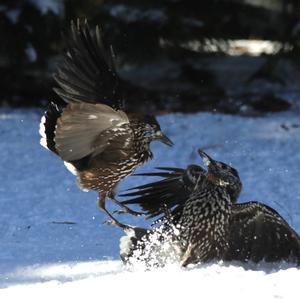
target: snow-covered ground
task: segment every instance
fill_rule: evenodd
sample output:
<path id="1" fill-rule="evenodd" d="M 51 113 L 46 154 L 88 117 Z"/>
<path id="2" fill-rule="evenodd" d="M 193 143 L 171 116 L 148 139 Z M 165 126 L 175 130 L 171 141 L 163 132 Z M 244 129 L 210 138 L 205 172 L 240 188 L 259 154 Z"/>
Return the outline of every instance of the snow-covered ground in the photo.
<path id="1" fill-rule="evenodd" d="M 300 288 L 300 269 L 290 268 L 275 271 L 266 266 L 258 271 L 247 270 L 237 265 L 212 264 L 184 270 L 177 265 L 170 265 L 166 268 L 146 271 L 141 266 L 129 270 L 124 267 L 118 258 L 119 238 L 124 234 L 116 228 L 103 224 L 107 217 L 98 211 L 96 204 L 97 194 L 93 192 L 85 193 L 77 188 L 72 174 L 68 172 L 59 159 L 39 145 L 38 128 L 42 110 L 15 110 L 1 108 L 0 113 L 0 155 L 1 159 L 0 178 L 0 298 L 18 298 L 25 295 L 31 298 L 40 298 L 49 295 L 67 295 L 77 298 L 86 294 L 91 298 L 103 298 L 103 296 L 133 298 L 173 297 L 212 298 L 219 296 L 223 298 L 252 298 L 257 295 L 261 298 L 299 298 Z M 269 115 L 262 118 L 252 118 L 205 113 L 187 115 L 177 114 L 163 116 L 159 118 L 162 127 L 175 144 L 172 149 L 155 142 L 152 147 L 156 158 L 138 171 L 152 171 L 155 166 L 185 166 L 190 163 L 201 163 L 195 151 L 200 147 L 205 150 L 213 157 L 233 165 L 239 171 L 244 187 L 240 201 L 257 200 L 265 203 L 276 209 L 292 226 L 296 231 L 300 232 L 300 119 L 299 114 L 289 112 Z M 119 191 L 143 183 L 145 179 L 141 177 L 130 177 L 119 186 Z M 120 220 L 135 225 L 145 224 L 144 219 L 121 215 Z M 110 204 L 111 210 L 117 209 Z"/>

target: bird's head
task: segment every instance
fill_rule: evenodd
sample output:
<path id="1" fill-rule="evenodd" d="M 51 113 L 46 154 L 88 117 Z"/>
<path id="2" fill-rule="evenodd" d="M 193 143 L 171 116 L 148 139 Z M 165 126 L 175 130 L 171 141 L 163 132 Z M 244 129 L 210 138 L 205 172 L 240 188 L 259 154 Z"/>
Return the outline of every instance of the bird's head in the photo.
<path id="1" fill-rule="evenodd" d="M 217 186 L 222 187 L 228 192 L 231 197 L 232 201 L 236 201 L 240 193 L 242 188 L 242 184 L 237 170 L 230 166 L 222 162 L 214 160 L 203 151 L 199 149 L 198 152 L 204 163 L 207 167 L 207 173 L 206 177 L 209 182 Z"/>
<path id="2" fill-rule="evenodd" d="M 156 117 L 150 116 L 144 116 L 143 136 L 149 144 L 152 141 L 157 140 L 169 146 L 171 146 L 174 144 L 173 143 L 162 131 L 159 124 L 155 118 Z"/>

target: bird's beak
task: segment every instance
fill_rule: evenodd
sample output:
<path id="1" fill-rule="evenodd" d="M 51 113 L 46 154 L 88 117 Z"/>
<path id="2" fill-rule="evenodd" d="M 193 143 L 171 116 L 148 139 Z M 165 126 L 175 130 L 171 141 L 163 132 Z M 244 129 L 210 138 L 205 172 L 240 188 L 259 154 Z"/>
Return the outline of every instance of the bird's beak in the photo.
<path id="1" fill-rule="evenodd" d="M 212 166 L 214 164 L 214 160 L 203 151 L 199 149 L 198 148 L 198 153 L 202 159 L 204 163 L 207 167 Z"/>
<path id="2" fill-rule="evenodd" d="M 173 146 L 174 144 L 164 133 L 160 132 L 158 139 L 163 143 L 169 146 Z"/>
<path id="3" fill-rule="evenodd" d="M 214 160 L 203 151 L 199 149 L 198 148 L 198 153 L 202 159 L 204 164 L 207 166 L 207 179 L 211 182 L 216 185 L 219 185 L 220 183 L 220 182 L 217 177 L 215 172 L 216 170 L 216 165 Z"/>

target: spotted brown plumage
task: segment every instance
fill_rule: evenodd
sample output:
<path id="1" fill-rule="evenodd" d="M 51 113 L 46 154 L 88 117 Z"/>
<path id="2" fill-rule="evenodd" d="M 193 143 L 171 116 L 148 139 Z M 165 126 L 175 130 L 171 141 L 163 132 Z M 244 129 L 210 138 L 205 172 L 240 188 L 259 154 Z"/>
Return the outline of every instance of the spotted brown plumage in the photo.
<path id="1" fill-rule="evenodd" d="M 238 173 L 235 169 L 224 163 L 216 161 L 203 152 L 198 151 L 207 167 L 207 171 L 199 167 L 191 176 L 190 166 L 186 169 L 163 168 L 167 171 L 149 175 L 163 176 L 163 180 L 138 187 L 125 196 L 134 197 L 123 201 L 123 204 L 139 204 L 148 217 L 161 216 L 162 222 L 159 228 L 167 236 L 171 235 L 179 250 L 180 259 L 183 266 L 193 263 L 206 262 L 214 260 L 237 261 L 247 262 L 251 261 L 257 263 L 261 261 L 270 262 L 285 261 L 300 264 L 300 237 L 276 211 L 268 206 L 258 202 L 236 203 L 242 187 Z M 155 230 L 145 231 L 139 230 L 139 239 L 132 237 L 133 243 L 141 245 L 149 240 L 151 234 L 155 234 Z M 125 260 L 133 253 L 136 245 L 134 245 L 127 255 L 122 254 Z M 136 228 L 128 228 L 133 236 Z M 162 208 L 164 202 L 167 209 Z M 140 238 L 142 231 L 143 239 Z M 153 201 L 149 205 L 148 201 Z"/>
<path id="2" fill-rule="evenodd" d="M 112 51 L 107 52 L 102 41 L 99 26 L 95 31 L 91 31 L 86 21 L 82 23 L 78 21 L 76 26 L 72 21 L 69 37 L 67 39 L 68 50 L 54 77 L 59 86 L 55 91 L 63 100 L 66 104 L 51 103 L 42 119 L 40 127 L 41 139 L 41 144 L 59 156 L 70 170 L 76 175 L 78 184 L 83 189 L 99 191 L 99 198 L 98 203 L 100 208 L 105 211 L 115 220 L 105 207 L 105 201 L 106 195 L 119 204 L 114 198 L 114 190 L 119 181 L 129 175 L 140 165 L 153 158 L 149 145 L 153 140 L 158 140 L 168 145 L 173 145 L 169 138 L 162 133 L 160 126 L 153 116 L 133 113 L 126 109 L 124 92 L 127 88 L 131 89 L 132 85 L 119 77 L 114 66 L 114 56 Z M 127 212 L 134 212 L 127 208 Z"/>

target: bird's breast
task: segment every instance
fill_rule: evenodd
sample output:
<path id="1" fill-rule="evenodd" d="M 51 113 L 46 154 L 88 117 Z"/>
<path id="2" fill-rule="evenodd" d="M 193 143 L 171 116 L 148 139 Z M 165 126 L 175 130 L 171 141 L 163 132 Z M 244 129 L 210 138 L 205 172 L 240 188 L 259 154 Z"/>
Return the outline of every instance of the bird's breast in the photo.
<path id="1" fill-rule="evenodd" d="M 231 209 L 231 203 L 228 196 L 221 196 L 215 189 L 214 192 L 206 190 L 205 194 L 196 194 L 189 199 L 186 204 L 179 222 L 180 238 L 184 248 L 193 248 L 193 254 L 199 257 L 200 260 L 205 260 L 208 258 L 216 258 L 221 256 L 221 254 L 226 247 L 226 241 L 229 228 L 229 224 Z"/>

